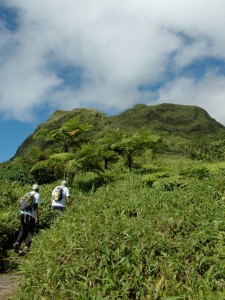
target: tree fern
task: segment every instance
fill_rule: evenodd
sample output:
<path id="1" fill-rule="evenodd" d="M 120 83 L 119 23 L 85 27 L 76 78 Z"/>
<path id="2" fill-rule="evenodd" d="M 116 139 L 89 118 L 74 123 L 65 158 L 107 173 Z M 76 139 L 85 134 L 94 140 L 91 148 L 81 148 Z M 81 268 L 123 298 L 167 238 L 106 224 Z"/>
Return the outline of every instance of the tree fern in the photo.
<path id="1" fill-rule="evenodd" d="M 62 152 L 64 153 L 59 153 L 51 155 L 49 159 L 52 161 L 57 162 L 55 161 L 62 162 L 66 162 L 70 160 L 74 159 L 74 154 L 68 153 Z"/>

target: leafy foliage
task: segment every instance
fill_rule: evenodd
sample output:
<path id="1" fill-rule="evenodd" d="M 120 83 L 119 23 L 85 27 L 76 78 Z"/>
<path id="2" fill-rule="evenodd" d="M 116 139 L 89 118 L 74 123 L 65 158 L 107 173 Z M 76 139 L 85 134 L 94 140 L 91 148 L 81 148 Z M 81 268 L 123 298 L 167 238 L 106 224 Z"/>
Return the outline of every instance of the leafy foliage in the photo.
<path id="1" fill-rule="evenodd" d="M 33 137 L 35 139 L 43 139 L 47 141 L 56 141 L 58 144 L 58 148 L 61 144 L 61 146 L 60 150 L 64 152 L 68 152 L 71 145 L 79 147 L 81 142 L 77 139 L 79 135 L 83 133 L 84 132 L 88 132 L 93 129 L 92 125 L 85 124 L 81 124 L 79 116 L 75 116 L 64 123 L 63 124 L 60 128 L 52 130 L 44 128 L 37 131 Z"/>
<path id="2" fill-rule="evenodd" d="M 183 136 L 197 130 L 208 132 L 212 123 L 214 132 L 222 127 L 207 116 L 203 110 L 193 107 L 186 112 L 180 107 L 167 104 L 154 107 L 152 111 L 142 105 L 110 119 L 108 124 L 105 115 L 93 113 L 92 125 L 86 127 L 86 122 L 80 122 L 80 116 L 73 116 L 71 112 L 58 112 L 49 120 L 50 128 L 44 127 L 36 132 L 36 138 L 43 138 L 48 142 L 61 141 L 61 149 L 46 147 L 43 153 L 36 148 L 30 149 L 30 159 L 14 160 L 9 164 L 0 165 L 0 173 L 2 177 L 0 197 L 0 240 L 1 260 L 12 253 L 10 249 L 18 226 L 18 197 L 30 188 L 28 177 L 20 182 L 14 177 L 8 177 L 13 167 L 21 173 L 23 163 L 28 172 L 32 166 L 31 179 L 36 178 L 41 186 L 40 220 L 28 257 L 20 266 L 20 272 L 23 276 L 23 283 L 13 299 L 170 299 L 223 299 L 225 287 L 224 256 L 225 229 L 224 214 L 224 201 L 225 167 L 222 154 L 222 138 L 218 145 L 212 139 L 212 147 L 207 156 L 200 163 L 178 155 L 172 155 L 164 145 L 161 133 L 150 135 L 149 119 L 155 128 L 173 133 L 167 137 L 171 144 L 178 140 L 175 136 L 183 129 Z M 51 191 L 66 173 L 70 178 L 71 204 L 64 214 L 56 215 L 50 208 Z M 93 125 L 95 130 L 95 138 L 89 138 L 89 143 L 83 144 L 83 133 L 89 133 Z M 183 119 L 192 121 L 184 131 Z M 96 120 L 109 129 L 102 134 L 102 128 Z M 210 159 L 217 148 L 215 164 Z M 115 129 L 118 124 L 128 131 Z M 145 129 L 140 130 L 140 116 L 142 116 L 141 123 Z M 159 126 L 158 120 L 164 120 L 163 126 Z M 130 169 L 125 168 L 123 160 Z"/>
<path id="3" fill-rule="evenodd" d="M 207 161 L 216 162 L 223 160 L 224 160 L 225 156 L 225 140 L 208 141 L 204 139 L 200 142 L 196 143 L 196 142 L 191 146 L 186 147 L 186 150 L 190 157 L 191 158 L 197 160 Z"/>
<path id="4" fill-rule="evenodd" d="M 24 163 L 24 160 L 20 159 L 22 160 L 16 160 L 12 162 L 9 163 L 9 162 L 1 164 L 0 167 L 0 180 L 18 181 L 22 183 L 20 184 L 28 184 L 34 182 L 34 178 L 30 172 L 30 168 L 31 168 L 29 164 Z"/>
<path id="5" fill-rule="evenodd" d="M 144 187 L 139 180 L 139 175 L 124 174 L 124 180 L 118 181 L 97 190 L 94 194 L 76 195 L 76 205 L 71 207 L 68 213 L 55 220 L 50 229 L 41 231 L 35 238 L 29 257 L 20 267 L 25 280 L 21 288 L 15 295 L 15 299 L 29 297 L 36 299 L 69 299 L 73 298 L 86 299 L 188 299 L 219 299 L 223 296 L 225 278 L 224 267 L 224 241 L 225 224 L 222 210 L 224 203 L 219 192 L 224 187 L 225 181 L 224 176 L 217 175 L 209 180 L 199 180 L 184 189 L 175 189 L 171 191 L 161 191 Z M 39 259 L 35 256 L 39 252 Z"/>
<path id="6" fill-rule="evenodd" d="M 61 176 L 62 177 L 63 172 L 59 172 L 58 169 L 61 171 L 62 168 L 57 165 L 59 164 L 55 164 L 50 160 L 43 160 L 41 161 L 40 161 L 33 166 L 30 171 L 33 175 L 35 179 L 35 181 L 40 183 L 41 184 L 50 183 L 56 180 L 57 176 Z"/>
<path id="7" fill-rule="evenodd" d="M 150 187 L 161 190 L 165 190 L 170 191 L 176 189 L 174 188 L 178 188 L 185 187 L 191 183 L 187 178 L 177 175 L 172 175 L 172 176 L 163 172 L 158 172 L 160 173 L 154 173 L 150 175 L 144 175 L 142 178 L 142 182 L 149 187 Z"/>
<path id="8" fill-rule="evenodd" d="M 47 122 L 40 125 L 32 136 L 28 137 L 17 150 L 16 156 L 28 157 L 29 149 L 35 146 L 42 150 L 61 148 L 59 152 L 66 150 L 72 146 L 71 142 L 85 139 L 89 141 L 96 140 L 103 136 L 105 131 L 119 128 L 120 131 L 128 135 L 132 135 L 143 129 L 152 132 L 156 132 L 160 135 L 163 135 L 168 147 L 162 151 L 177 152 L 184 152 L 184 146 L 195 138 L 211 136 L 217 141 L 218 137 L 224 139 L 225 132 L 224 127 L 213 119 L 201 108 L 194 106 L 177 105 L 169 103 L 151 106 L 139 104 L 115 116 L 106 116 L 102 113 L 92 109 L 83 109 L 79 108 L 69 111 L 56 111 Z M 80 124 L 91 124 L 87 126 L 93 126 L 93 130 L 89 131 L 84 128 L 79 128 Z M 85 134 L 80 133 L 72 136 L 68 133 L 78 129 L 84 130 Z M 57 144 L 58 136 L 63 137 L 65 143 Z M 76 119 L 81 121 L 76 124 L 70 124 L 70 120 L 76 123 Z M 38 134 L 41 139 L 33 139 L 34 134 L 38 138 Z"/>
<path id="9" fill-rule="evenodd" d="M 131 171 L 133 165 L 134 157 L 139 155 L 140 156 L 145 150 L 149 148 L 153 149 L 156 148 L 156 145 L 162 144 L 162 139 L 159 135 L 153 134 L 151 134 L 147 131 L 141 130 L 141 131 L 133 135 L 129 136 L 122 134 L 118 134 L 118 132 L 114 132 L 114 142 L 110 145 L 111 149 L 123 157 L 130 171 Z"/>

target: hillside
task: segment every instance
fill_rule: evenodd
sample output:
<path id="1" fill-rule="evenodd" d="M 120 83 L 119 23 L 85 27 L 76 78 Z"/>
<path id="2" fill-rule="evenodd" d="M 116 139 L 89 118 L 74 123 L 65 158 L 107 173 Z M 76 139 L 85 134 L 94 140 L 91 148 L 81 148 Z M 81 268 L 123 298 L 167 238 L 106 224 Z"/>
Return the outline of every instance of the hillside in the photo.
<path id="1" fill-rule="evenodd" d="M 208 142 L 210 135 L 216 138 L 225 133 L 224 127 L 213 119 L 202 109 L 197 107 L 168 104 L 149 106 L 140 104 L 115 116 L 109 116 L 92 109 L 76 109 L 69 111 L 57 111 L 44 123 L 37 127 L 36 131 L 42 128 L 56 129 L 72 117 L 79 115 L 83 123 L 92 123 L 95 129 L 87 137 L 93 139 L 98 138 L 106 128 L 118 128 L 129 134 L 142 128 L 162 132 L 171 150 L 163 149 L 151 156 L 147 150 L 145 154 L 139 157 L 134 168 L 130 171 L 122 158 L 117 160 L 104 170 L 104 175 L 84 169 L 76 169 L 75 177 L 70 179 L 68 171 L 67 177 L 69 184 L 71 200 L 62 216 L 51 210 L 50 200 L 52 191 L 62 177 L 62 171 L 52 178 L 47 166 L 39 171 L 35 180 L 29 181 L 30 165 L 28 160 L 16 160 L 1 166 L 0 221 L 0 272 L 14 272 L 20 276 L 21 284 L 10 299 L 131 299 L 224 299 L 225 282 L 224 263 L 224 233 L 225 225 L 223 208 L 224 204 L 225 167 L 224 156 L 225 143 L 212 143 L 221 151 L 214 151 Z M 41 202 L 39 208 L 39 219 L 30 250 L 25 257 L 19 257 L 11 249 L 19 228 L 18 201 L 35 181 L 41 185 Z M 178 154 L 178 146 L 187 141 L 195 142 L 194 149 L 198 149 L 202 137 L 208 156 L 201 160 Z M 17 155 L 29 155 L 29 149 L 35 145 L 45 148 L 49 145 L 33 139 L 31 134 L 18 149 Z"/>
<path id="2" fill-rule="evenodd" d="M 125 128 L 132 132 L 134 129 L 143 127 L 152 131 L 164 131 L 172 133 L 185 134 L 199 133 L 202 134 L 209 134 L 218 133 L 219 130 L 223 129 L 224 131 L 225 127 L 209 116 L 207 112 L 201 108 L 196 106 L 192 106 L 172 104 L 162 104 L 153 106 L 149 106 L 141 104 L 138 104 L 132 108 L 116 116 L 108 117 L 114 127 Z"/>
<path id="3" fill-rule="evenodd" d="M 37 146 L 44 150 L 50 143 L 33 140 L 33 134 L 38 130 L 43 128 L 54 129 L 58 128 L 65 122 L 71 118 L 78 115 L 80 116 L 82 122 L 92 124 L 94 129 L 86 138 L 96 139 L 102 134 L 103 130 L 110 128 L 117 128 L 126 133 L 130 134 L 142 128 L 152 131 L 167 133 L 167 139 L 176 144 L 182 144 L 183 140 L 189 140 L 196 137 L 196 135 L 201 137 L 211 135 L 225 134 L 225 127 L 214 119 L 210 117 L 206 111 L 200 107 L 194 106 L 171 104 L 161 104 L 153 106 L 148 106 L 143 104 L 139 104 L 117 115 L 111 116 L 107 116 L 102 112 L 92 109 L 79 108 L 68 111 L 55 111 L 49 119 L 45 123 L 41 124 L 36 128 L 35 132 L 26 139 L 17 150 L 15 157 L 19 156 L 23 156 L 27 154 L 29 149 L 33 146 Z"/>
<path id="4" fill-rule="evenodd" d="M 152 174 L 128 173 L 120 167 L 119 172 L 114 169 L 113 176 L 115 181 L 101 186 L 94 192 L 90 187 L 90 192 L 86 192 L 78 182 L 91 180 L 87 173 L 82 180 L 81 174 L 77 176 L 71 191 L 73 202 L 66 213 L 53 221 L 51 227 L 41 231 L 34 237 L 30 252 L 27 257 L 23 257 L 19 266 L 22 277 L 22 284 L 12 299 L 77 299 L 81 300 L 92 299 L 137 299 L 141 300 L 152 299 L 196 299 L 200 300 L 213 299 L 224 299 L 225 280 L 224 267 L 224 231 L 225 225 L 223 208 L 224 204 L 221 195 L 225 182 L 224 171 L 210 172 L 207 176 L 201 179 L 192 172 L 185 176 L 190 180 L 189 186 L 176 188 L 172 190 L 165 190 L 143 184 L 145 178 Z M 171 176 L 178 166 L 177 172 L 182 173 L 188 170 L 190 166 L 190 162 L 182 160 L 172 162 L 161 158 L 157 164 L 160 169 L 170 166 Z M 42 186 L 42 203 L 40 207 L 40 217 L 47 219 L 46 212 L 52 185 Z M 204 166 L 198 165 L 198 170 L 204 171 Z"/>

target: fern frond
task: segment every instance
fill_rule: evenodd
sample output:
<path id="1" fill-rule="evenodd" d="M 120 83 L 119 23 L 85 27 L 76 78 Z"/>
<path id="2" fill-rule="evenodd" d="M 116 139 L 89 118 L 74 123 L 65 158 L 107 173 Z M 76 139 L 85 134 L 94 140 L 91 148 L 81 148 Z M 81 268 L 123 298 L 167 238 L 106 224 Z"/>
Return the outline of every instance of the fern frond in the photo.
<path id="1" fill-rule="evenodd" d="M 50 131 L 47 129 L 40 129 L 42 130 L 38 130 L 33 136 L 33 139 L 45 139 L 49 133 Z"/>
<path id="2" fill-rule="evenodd" d="M 74 154 L 69 153 L 65 152 L 61 153 L 53 154 L 50 158 L 50 160 L 55 161 L 63 162 L 64 161 L 68 161 L 72 159 L 74 159 Z"/>
<path id="3" fill-rule="evenodd" d="M 47 168 L 51 167 L 53 164 L 49 159 L 48 160 L 44 160 L 39 162 L 32 167 L 31 172 L 33 172 L 40 169 Z"/>
<path id="4" fill-rule="evenodd" d="M 73 159 L 69 161 L 68 162 L 66 165 L 66 171 L 69 173 L 76 173 L 78 169 L 81 169 L 81 164 L 78 163 L 76 159 Z"/>

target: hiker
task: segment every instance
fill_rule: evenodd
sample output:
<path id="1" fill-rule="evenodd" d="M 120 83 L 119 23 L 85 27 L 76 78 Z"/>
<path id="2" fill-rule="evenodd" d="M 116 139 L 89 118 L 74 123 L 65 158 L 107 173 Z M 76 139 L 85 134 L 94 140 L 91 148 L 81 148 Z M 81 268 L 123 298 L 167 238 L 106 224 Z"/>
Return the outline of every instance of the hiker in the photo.
<path id="1" fill-rule="evenodd" d="M 67 186 L 67 182 L 65 181 L 66 180 L 62 181 L 60 186 L 56 186 L 52 192 L 51 202 L 51 206 L 53 210 L 58 210 L 62 212 L 65 210 L 66 204 L 69 204 L 70 200 L 70 195 L 69 190 Z"/>
<path id="2" fill-rule="evenodd" d="M 32 185 L 32 190 L 22 197 L 20 205 L 20 215 L 21 229 L 15 243 L 13 245 L 13 249 L 15 253 L 18 253 L 21 255 L 25 255 L 29 249 L 31 244 L 35 226 L 38 222 L 38 205 L 40 202 L 39 186 L 36 184 Z M 23 250 L 19 253 L 19 252 L 20 246 L 24 239 L 25 241 L 25 246 Z"/>

